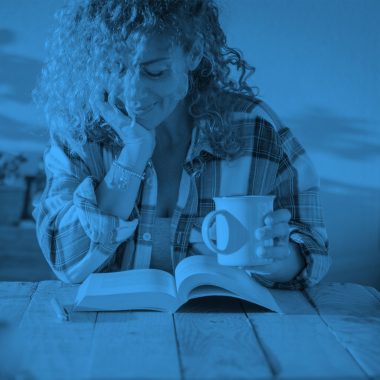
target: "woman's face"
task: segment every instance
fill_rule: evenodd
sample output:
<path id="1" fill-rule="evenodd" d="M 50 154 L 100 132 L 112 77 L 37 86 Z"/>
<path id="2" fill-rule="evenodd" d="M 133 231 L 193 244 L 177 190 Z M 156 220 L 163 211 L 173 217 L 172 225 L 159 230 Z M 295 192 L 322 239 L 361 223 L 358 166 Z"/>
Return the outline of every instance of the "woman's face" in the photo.
<path id="1" fill-rule="evenodd" d="M 165 35 L 155 35 L 147 38 L 136 46 L 134 53 L 128 60 L 126 73 L 123 78 L 122 87 L 122 97 L 127 111 L 131 118 L 135 116 L 137 120 L 147 128 L 153 128 L 165 120 L 175 109 L 178 104 L 186 95 L 188 91 L 188 75 L 189 69 L 187 57 L 179 46 L 171 47 L 169 38 L 165 38 Z"/>

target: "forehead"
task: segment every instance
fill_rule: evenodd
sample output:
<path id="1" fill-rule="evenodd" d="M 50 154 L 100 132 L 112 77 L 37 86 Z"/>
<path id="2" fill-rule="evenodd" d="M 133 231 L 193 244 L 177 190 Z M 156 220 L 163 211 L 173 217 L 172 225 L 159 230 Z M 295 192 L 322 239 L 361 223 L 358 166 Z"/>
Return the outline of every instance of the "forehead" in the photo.
<path id="1" fill-rule="evenodd" d="M 137 33 L 132 38 L 129 44 L 129 62 L 133 65 L 141 64 L 161 58 L 177 59 L 182 56 L 182 49 L 175 43 L 169 35 L 165 34 L 142 35 Z"/>

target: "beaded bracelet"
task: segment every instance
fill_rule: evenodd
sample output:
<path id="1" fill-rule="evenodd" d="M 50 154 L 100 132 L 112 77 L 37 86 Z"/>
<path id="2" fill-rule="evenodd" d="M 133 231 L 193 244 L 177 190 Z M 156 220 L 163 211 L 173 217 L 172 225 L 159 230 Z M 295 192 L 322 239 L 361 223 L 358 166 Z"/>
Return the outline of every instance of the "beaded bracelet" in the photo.
<path id="1" fill-rule="evenodd" d="M 121 190 L 125 190 L 128 189 L 128 179 L 132 176 L 137 178 L 141 180 L 145 180 L 145 171 L 142 175 L 122 165 L 118 162 L 115 160 L 112 165 L 113 165 L 116 170 L 111 181 L 111 185 L 112 185 Z M 119 175 L 114 175 L 117 174 Z"/>

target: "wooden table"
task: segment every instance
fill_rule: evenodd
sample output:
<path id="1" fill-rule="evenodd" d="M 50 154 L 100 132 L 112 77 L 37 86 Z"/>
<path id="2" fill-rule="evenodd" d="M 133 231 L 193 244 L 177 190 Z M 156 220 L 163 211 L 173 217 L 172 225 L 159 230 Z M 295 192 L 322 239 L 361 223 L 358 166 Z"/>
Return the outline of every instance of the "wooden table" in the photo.
<path id="1" fill-rule="evenodd" d="M 293 291 L 276 291 L 275 296 L 286 313 L 282 315 L 270 312 L 248 303 L 224 298 L 209 298 L 191 301 L 175 314 L 146 311 L 73 313 L 69 321 L 59 321 L 53 312 L 49 301 L 54 295 L 64 304 L 72 304 L 77 288 L 57 281 L 43 281 L 38 283 L 0 282 L 0 318 L 2 325 L 0 340 L 0 355 L 3 373 L 16 372 L 20 379 L 86 379 L 157 378 L 194 379 L 198 378 L 263 379 L 279 378 L 290 379 L 324 378 L 329 379 L 380 379 L 380 293 L 373 288 L 347 283 L 324 284 L 303 292 Z"/>

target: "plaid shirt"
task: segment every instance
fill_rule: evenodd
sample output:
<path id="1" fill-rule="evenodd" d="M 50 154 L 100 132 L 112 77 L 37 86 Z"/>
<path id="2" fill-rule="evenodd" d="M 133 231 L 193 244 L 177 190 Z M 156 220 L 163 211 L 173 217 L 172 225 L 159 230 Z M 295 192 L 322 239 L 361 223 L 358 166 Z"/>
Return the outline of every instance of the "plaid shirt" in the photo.
<path id="1" fill-rule="evenodd" d="M 288 289 L 300 289 L 318 283 L 328 271 L 330 264 L 327 248 L 328 244 L 320 202 L 318 177 L 312 164 L 301 145 L 265 102 L 242 95 L 228 95 L 233 127 L 237 128 L 243 142 L 243 154 L 230 161 L 222 159 L 200 136 L 202 119 L 195 121 L 190 145 L 183 167 L 177 202 L 171 221 L 171 255 L 173 268 L 188 255 L 206 253 L 201 236 L 202 219 L 215 208 L 213 197 L 233 195 L 276 195 L 274 209 L 285 208 L 292 212 L 290 241 L 297 243 L 306 263 L 305 267 L 291 282 L 279 283 L 255 276 L 264 286 Z M 151 161 L 147 164 L 145 180 L 141 184 L 135 206 L 128 220 L 104 213 L 97 206 L 95 188 L 103 179 L 120 150 L 96 143 L 86 143 L 83 154 L 70 154 L 66 146 L 52 138 L 51 143 L 45 152 L 44 158 L 47 181 L 45 189 L 33 212 L 37 227 L 37 235 L 43 254 L 57 277 L 66 282 L 81 282 L 92 272 L 116 271 L 122 269 L 149 268 L 152 246 L 151 238 L 157 199 L 157 176 Z"/>

